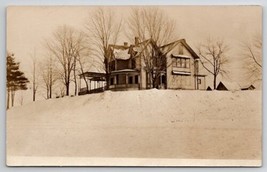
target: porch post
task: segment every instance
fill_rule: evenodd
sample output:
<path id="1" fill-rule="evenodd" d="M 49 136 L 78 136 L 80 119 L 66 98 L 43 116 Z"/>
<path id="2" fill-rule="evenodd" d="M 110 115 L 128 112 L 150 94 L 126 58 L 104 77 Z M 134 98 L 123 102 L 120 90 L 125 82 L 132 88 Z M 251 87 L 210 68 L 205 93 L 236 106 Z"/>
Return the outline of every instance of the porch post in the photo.
<path id="1" fill-rule="evenodd" d="M 128 74 L 127 72 L 125 76 L 126 80 L 126 90 L 128 87 Z"/>
<path id="2" fill-rule="evenodd" d="M 91 89 L 91 79 L 89 79 L 89 92 Z"/>

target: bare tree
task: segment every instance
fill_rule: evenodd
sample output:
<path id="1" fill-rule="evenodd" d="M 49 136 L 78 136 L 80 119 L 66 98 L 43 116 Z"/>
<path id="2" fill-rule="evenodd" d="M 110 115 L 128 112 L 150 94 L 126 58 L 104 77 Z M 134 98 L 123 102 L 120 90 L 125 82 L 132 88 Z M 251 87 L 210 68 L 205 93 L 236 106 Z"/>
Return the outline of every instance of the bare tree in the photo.
<path id="1" fill-rule="evenodd" d="M 258 80 L 262 80 L 262 39 L 260 34 L 256 34 L 253 38 L 246 42 L 243 42 L 242 46 L 243 48 L 243 54 L 246 58 L 245 63 L 245 67 L 248 71 L 247 77 L 249 77 L 247 78 L 253 81 L 251 82 L 254 82 Z"/>
<path id="2" fill-rule="evenodd" d="M 86 85 L 86 89 L 88 93 L 89 89 L 89 86 L 85 75 L 84 74 L 85 72 L 93 67 L 94 67 L 94 63 L 91 62 L 92 58 L 90 58 L 91 56 L 92 51 L 89 46 L 85 46 L 83 51 L 81 51 L 81 52 L 77 57 L 78 67 L 78 69 L 79 67 L 78 72 L 84 81 Z"/>
<path id="3" fill-rule="evenodd" d="M 109 45 L 112 44 L 116 44 L 117 41 L 121 31 L 122 21 L 117 19 L 115 14 L 108 8 L 98 8 L 90 15 L 90 19 L 88 20 L 87 21 L 85 27 L 87 31 L 88 35 L 97 51 L 95 54 L 100 60 L 102 64 L 104 72 L 106 73 L 107 89 L 109 89 L 109 83 L 110 73 L 109 64 L 111 56 L 109 49 Z"/>
<path id="4" fill-rule="evenodd" d="M 32 85 L 33 101 L 37 100 L 36 99 L 36 94 L 38 87 L 38 78 L 36 73 L 37 63 L 36 54 L 36 50 L 34 50 L 34 54 L 31 56 L 32 62 Z"/>
<path id="5" fill-rule="evenodd" d="M 145 42 L 146 44 L 148 40 L 150 45 L 144 44 L 139 44 L 145 49 L 141 55 L 144 60 L 146 71 L 151 84 L 146 87 L 150 87 L 157 88 L 159 83 L 159 77 L 162 71 L 165 71 L 168 66 L 167 62 L 166 55 L 169 51 L 163 48 L 166 44 L 171 42 L 178 38 L 176 31 L 175 25 L 175 21 L 171 19 L 161 10 L 157 8 L 133 8 L 131 12 L 131 16 L 130 16 L 128 24 L 130 29 L 129 34 L 132 38 L 139 39 L 140 42 Z"/>
<path id="6" fill-rule="evenodd" d="M 73 47 L 74 57 L 74 63 L 73 72 L 75 88 L 75 95 L 78 95 L 78 91 L 77 74 L 77 70 L 80 74 L 79 69 L 82 69 L 82 73 L 83 73 L 84 65 L 85 62 L 84 57 L 89 58 L 89 56 L 88 52 L 90 49 L 90 45 L 85 44 L 87 43 L 85 37 L 86 39 L 86 36 L 84 32 L 79 32 L 77 35 L 76 39 L 75 44 Z M 85 78 L 85 81 L 86 85 L 88 84 Z"/>
<path id="7" fill-rule="evenodd" d="M 53 39 L 48 41 L 47 42 L 47 46 L 50 52 L 57 58 L 60 65 L 61 66 L 60 75 L 66 88 L 67 89 L 65 89 L 67 97 L 69 95 L 70 85 L 72 73 L 73 71 L 76 71 L 76 60 L 77 56 L 79 53 L 79 46 L 81 37 L 78 31 L 77 31 L 71 27 L 65 25 L 60 27 L 59 27 L 57 31 L 53 33 Z M 76 89 L 77 91 L 76 73 L 74 72 L 75 91 Z"/>
<path id="8" fill-rule="evenodd" d="M 149 8 L 133 8 L 131 12 L 131 17 L 130 15 L 128 24 L 129 28 L 129 33 L 126 34 L 130 36 L 129 39 L 133 39 L 134 37 L 138 37 L 141 42 L 146 40 L 148 39 L 152 39 L 157 46 L 159 47 L 166 44 L 171 42 L 178 38 L 176 31 L 176 27 L 175 29 L 176 24 L 174 20 L 169 18 L 163 11 L 157 8 L 153 7 Z"/>
<path id="9" fill-rule="evenodd" d="M 53 88 L 54 85 L 58 78 L 57 72 L 55 70 L 55 60 L 51 57 L 53 56 L 49 55 L 49 59 L 48 57 L 40 66 L 41 66 L 41 76 L 45 86 L 46 92 L 46 99 L 48 99 L 52 98 Z"/>
<path id="10" fill-rule="evenodd" d="M 198 48 L 198 52 L 200 57 L 200 61 L 203 66 L 206 70 L 208 72 L 213 75 L 213 88 L 216 89 L 217 83 L 217 77 L 219 74 L 223 75 L 227 73 L 227 72 L 223 67 L 227 62 L 228 64 L 228 60 L 226 56 L 229 49 L 227 45 L 221 40 L 211 39 L 207 39 L 207 41 L 206 42 L 199 45 Z"/>

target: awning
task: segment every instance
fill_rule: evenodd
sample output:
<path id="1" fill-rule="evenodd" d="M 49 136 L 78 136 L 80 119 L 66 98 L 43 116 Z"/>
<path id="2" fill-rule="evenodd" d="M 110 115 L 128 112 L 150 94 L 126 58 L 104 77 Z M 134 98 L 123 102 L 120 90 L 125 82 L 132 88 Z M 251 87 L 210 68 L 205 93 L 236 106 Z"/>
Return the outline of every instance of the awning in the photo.
<path id="1" fill-rule="evenodd" d="M 191 72 L 179 71 L 172 71 L 173 74 L 180 75 L 191 75 Z"/>
<path id="2" fill-rule="evenodd" d="M 179 58 L 185 58 L 189 59 L 193 57 L 191 57 L 186 55 L 175 54 L 172 54 L 172 57 Z"/>

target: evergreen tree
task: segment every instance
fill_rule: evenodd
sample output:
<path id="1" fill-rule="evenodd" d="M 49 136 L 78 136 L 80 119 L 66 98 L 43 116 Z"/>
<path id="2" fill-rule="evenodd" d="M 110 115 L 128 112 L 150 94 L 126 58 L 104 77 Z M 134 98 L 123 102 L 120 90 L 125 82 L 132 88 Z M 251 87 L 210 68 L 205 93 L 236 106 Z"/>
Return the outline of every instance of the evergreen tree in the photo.
<path id="1" fill-rule="evenodd" d="M 12 107 L 14 105 L 14 101 L 15 93 L 17 90 L 27 90 L 27 83 L 30 81 L 25 77 L 23 72 L 19 70 L 19 63 L 15 62 L 15 59 L 14 54 L 7 54 L 6 64 L 7 70 L 7 80 L 6 84 L 7 92 L 7 109 L 9 109 L 10 103 L 10 96 L 11 98 L 11 103 Z"/>

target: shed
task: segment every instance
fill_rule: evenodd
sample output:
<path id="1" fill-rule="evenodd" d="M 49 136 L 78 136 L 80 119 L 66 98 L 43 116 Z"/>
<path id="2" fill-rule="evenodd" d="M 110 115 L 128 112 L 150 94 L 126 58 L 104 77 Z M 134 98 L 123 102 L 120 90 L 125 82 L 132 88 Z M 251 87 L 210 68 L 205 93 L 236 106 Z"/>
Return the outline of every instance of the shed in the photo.
<path id="1" fill-rule="evenodd" d="M 251 85 L 246 87 L 241 88 L 241 90 L 254 90 L 255 88 L 255 86 Z"/>
<path id="2" fill-rule="evenodd" d="M 208 91 L 212 91 L 211 87 L 209 85 L 206 90 Z"/>
<path id="3" fill-rule="evenodd" d="M 217 86 L 216 90 L 223 91 L 235 91 L 240 90 L 240 86 L 234 82 L 223 82 L 221 81 Z"/>
<path id="4" fill-rule="evenodd" d="M 220 82 L 217 87 L 216 90 L 224 91 L 228 91 L 228 90 L 225 85 L 221 82 Z"/>

